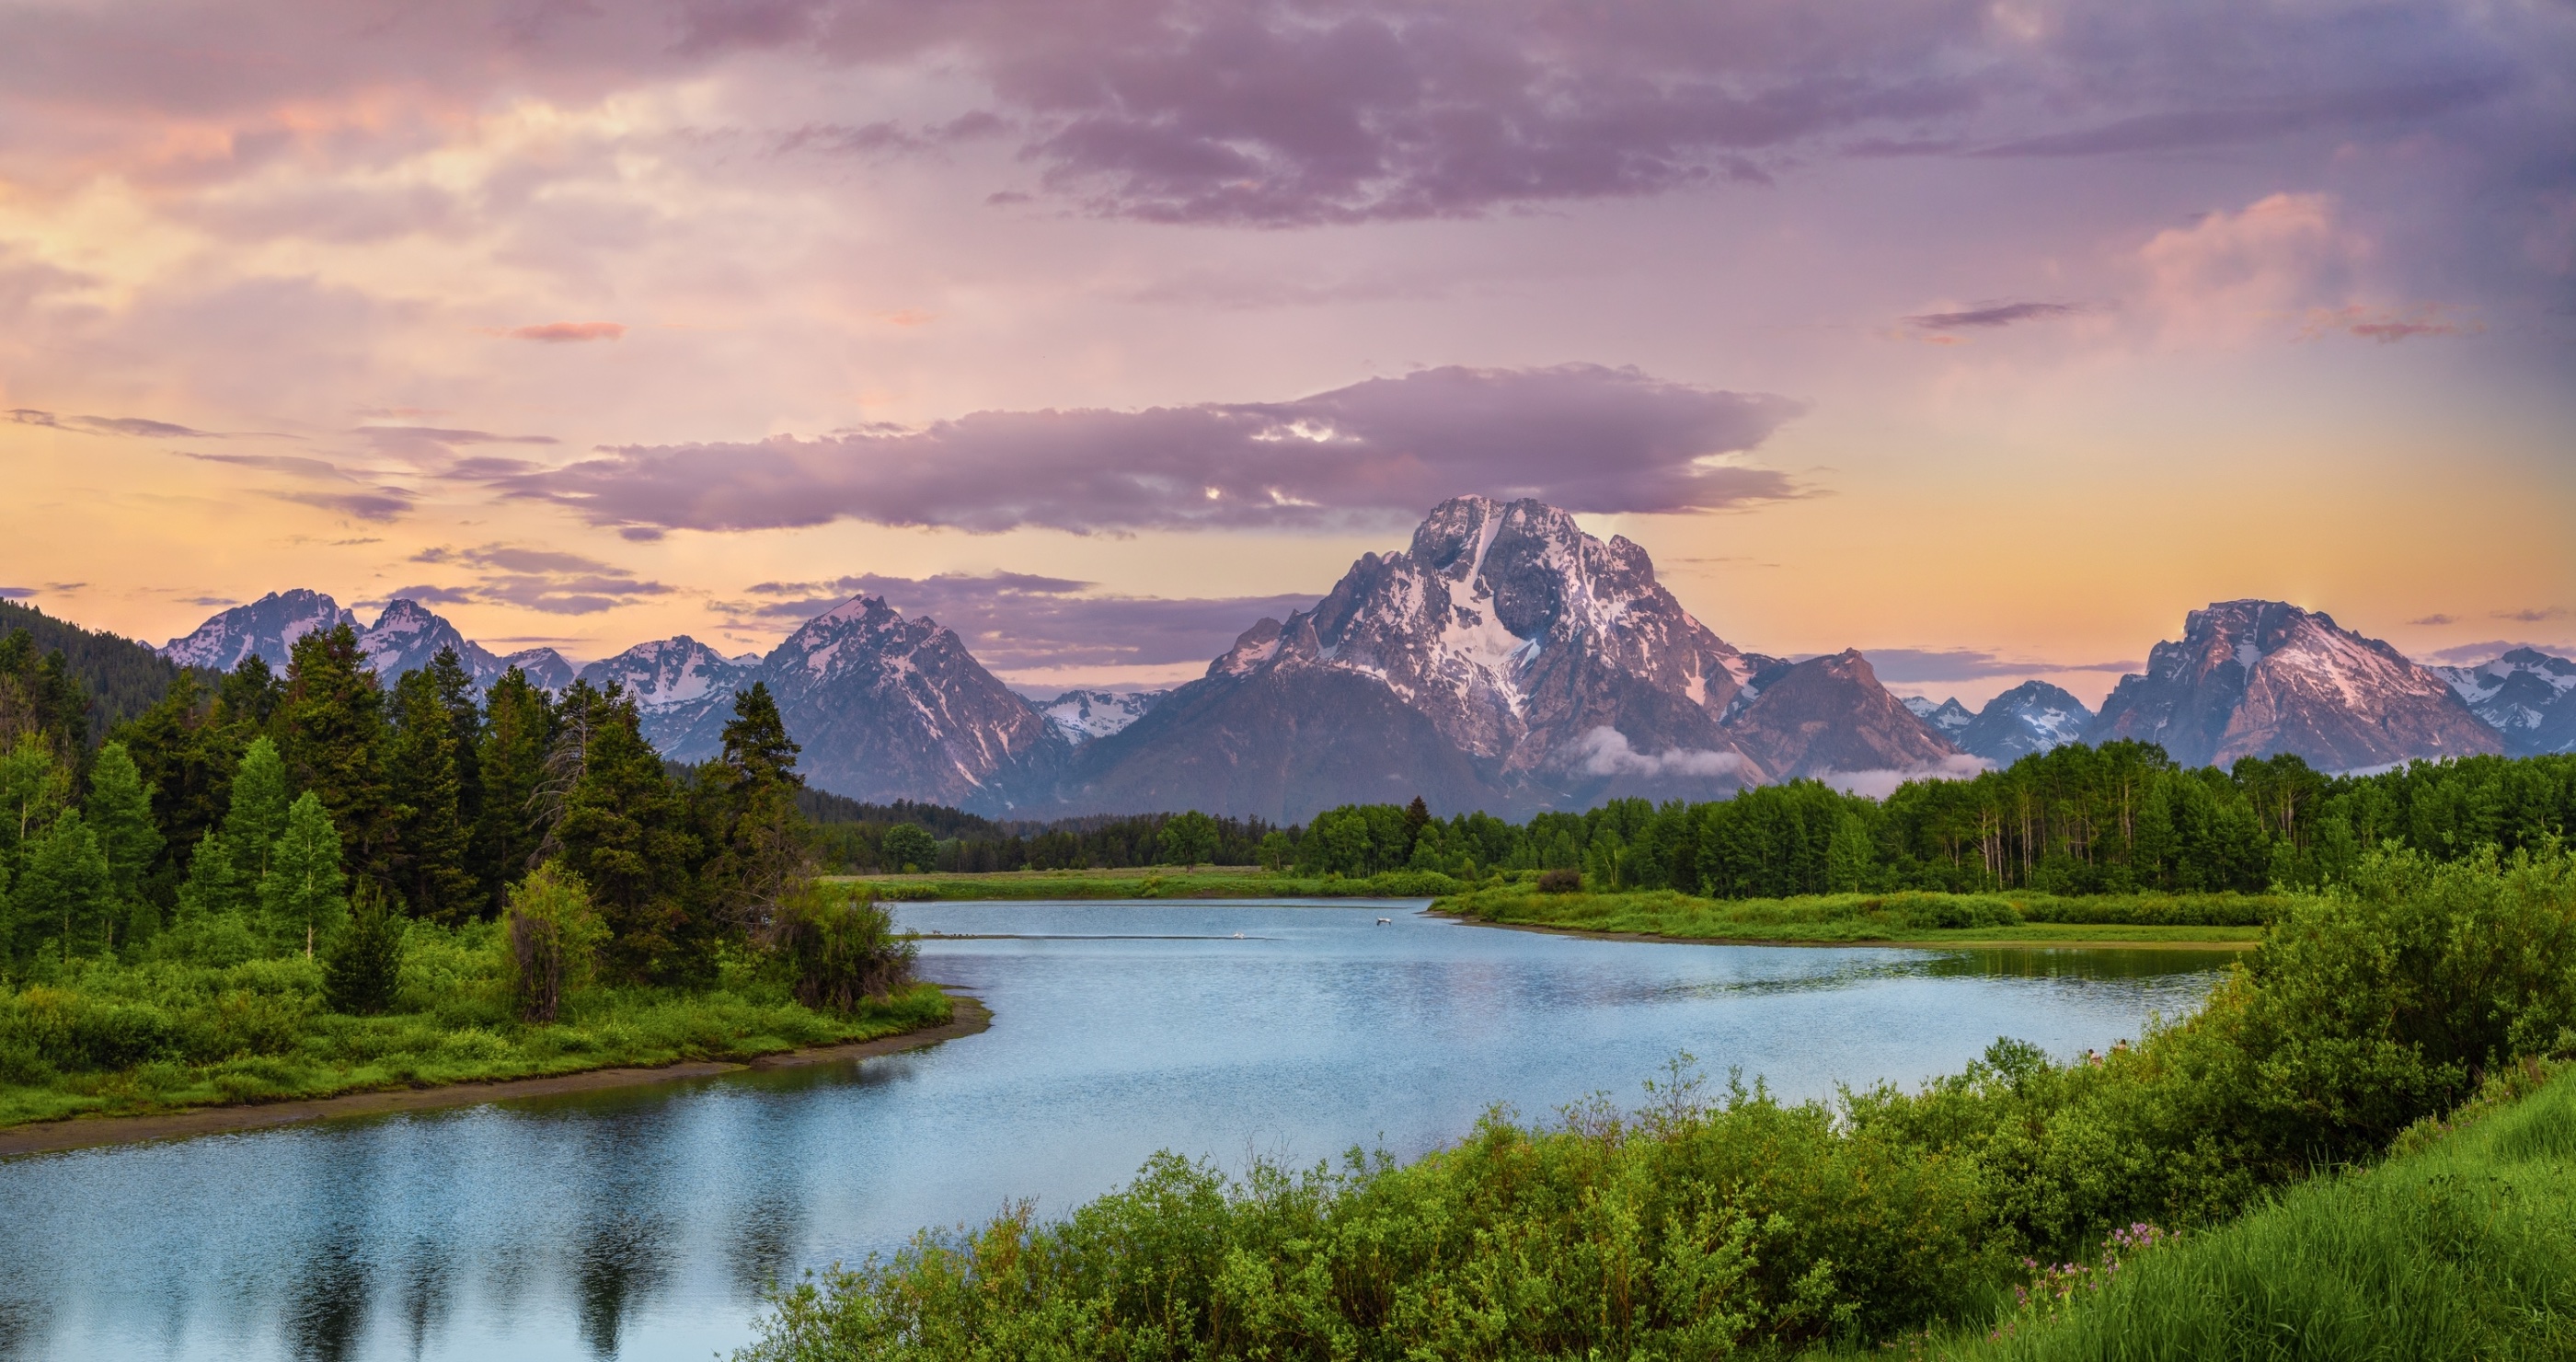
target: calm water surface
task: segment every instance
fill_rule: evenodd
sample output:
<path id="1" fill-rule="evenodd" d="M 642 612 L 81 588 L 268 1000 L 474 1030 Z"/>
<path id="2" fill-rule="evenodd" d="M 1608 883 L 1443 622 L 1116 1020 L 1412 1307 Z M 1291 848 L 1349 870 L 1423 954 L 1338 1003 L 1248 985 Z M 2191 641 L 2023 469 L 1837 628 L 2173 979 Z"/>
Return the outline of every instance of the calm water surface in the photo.
<path id="1" fill-rule="evenodd" d="M 763 1281 L 897 1247 L 918 1227 L 979 1219 L 1024 1196 L 1054 1214 L 1123 1183 L 1152 1151 L 1170 1147 L 1238 1169 L 1255 1154 L 1312 1163 L 1360 1144 L 1409 1156 L 1454 1139 L 1498 1101 L 1536 1118 L 1600 1091 L 1634 1106 L 1641 1082 L 1686 1049 L 1715 1077 L 1736 1066 L 1789 1097 L 1954 1071 L 2003 1034 L 2070 1056 L 2196 1006 L 2227 957 L 2214 953 L 1752 948 L 1583 940 L 1454 924 L 1399 905 L 906 904 L 900 920 L 924 932 L 923 973 L 980 995 L 996 1014 L 991 1031 L 919 1053 L 838 1066 L 0 1162 L 0 1358 L 706 1358 L 748 1339 Z"/>

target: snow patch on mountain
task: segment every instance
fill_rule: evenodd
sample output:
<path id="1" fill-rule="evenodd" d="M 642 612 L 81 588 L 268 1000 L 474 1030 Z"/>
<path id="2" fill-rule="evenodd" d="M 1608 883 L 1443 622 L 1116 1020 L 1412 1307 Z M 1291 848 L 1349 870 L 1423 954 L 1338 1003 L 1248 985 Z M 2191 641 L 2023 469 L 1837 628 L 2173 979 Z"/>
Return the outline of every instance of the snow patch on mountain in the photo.
<path id="1" fill-rule="evenodd" d="M 330 596 L 304 588 L 280 593 L 273 592 L 252 603 L 218 612 L 188 635 L 172 640 L 157 651 L 179 665 L 228 672 L 249 655 L 261 656 L 273 670 L 284 670 L 294 642 L 307 633 L 355 622 L 353 613 L 337 604 Z"/>
<path id="2" fill-rule="evenodd" d="M 2491 660 L 2469 666 L 2430 668 L 2485 722 L 2500 733 L 2507 754 L 2517 756 L 2576 751 L 2576 661 L 2527 647 L 2512 649 Z"/>
<path id="3" fill-rule="evenodd" d="M 1128 692 L 1076 689 L 1065 692 L 1048 701 L 1031 701 L 1038 711 L 1068 742 L 1076 746 L 1123 731 L 1171 693 L 1167 690 Z"/>

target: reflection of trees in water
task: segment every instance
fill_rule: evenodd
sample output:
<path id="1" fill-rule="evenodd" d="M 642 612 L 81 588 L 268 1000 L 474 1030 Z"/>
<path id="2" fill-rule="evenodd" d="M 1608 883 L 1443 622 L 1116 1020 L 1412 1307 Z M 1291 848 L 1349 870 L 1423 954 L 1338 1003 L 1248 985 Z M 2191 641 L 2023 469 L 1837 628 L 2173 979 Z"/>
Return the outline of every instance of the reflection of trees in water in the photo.
<path id="1" fill-rule="evenodd" d="M 2166 989 L 2215 984 L 2236 953 L 2216 951 L 2065 949 L 2031 948 L 1888 953 L 1885 958 L 1844 961 L 1821 971 L 1779 978 L 1701 982 L 1677 985 L 1667 991 L 1688 996 L 1775 995 L 1839 990 L 1879 981 L 1936 978 L 1997 978 L 2104 981 L 2152 981 Z"/>
<path id="2" fill-rule="evenodd" d="M 409 1246 L 402 1269 L 397 1308 L 409 1339 L 412 1357 L 424 1356 L 430 1340 L 442 1332 L 452 1304 L 451 1265 L 445 1247 L 435 1239 L 419 1238 Z"/>
<path id="3" fill-rule="evenodd" d="M 0 1359 L 34 1358 L 35 1340 L 47 1332 L 41 1327 L 45 1313 L 40 1302 L 32 1299 L 0 1297 Z"/>
<path id="4" fill-rule="evenodd" d="M 315 1244 L 289 1290 L 284 1331 L 294 1356 L 321 1362 L 336 1362 L 352 1356 L 365 1323 L 369 1291 L 367 1267 L 354 1229 L 343 1224 Z"/>
<path id="5" fill-rule="evenodd" d="M 584 1227 L 577 1274 L 578 1324 L 581 1338 L 597 1357 L 615 1357 L 622 1323 L 666 1284 L 669 1274 L 667 1225 L 660 1216 L 621 1211 L 594 1218 Z"/>

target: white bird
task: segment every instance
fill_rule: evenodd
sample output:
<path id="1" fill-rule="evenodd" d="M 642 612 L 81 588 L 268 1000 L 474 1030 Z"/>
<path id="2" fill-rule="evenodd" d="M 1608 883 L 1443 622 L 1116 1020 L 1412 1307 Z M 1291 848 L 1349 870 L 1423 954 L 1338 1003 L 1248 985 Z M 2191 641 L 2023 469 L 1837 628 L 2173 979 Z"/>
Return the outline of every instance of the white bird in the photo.
<path id="1" fill-rule="evenodd" d="M 1376 919 L 1376 925 L 1391 925 L 1392 919 L 1387 917 L 1380 917 Z"/>

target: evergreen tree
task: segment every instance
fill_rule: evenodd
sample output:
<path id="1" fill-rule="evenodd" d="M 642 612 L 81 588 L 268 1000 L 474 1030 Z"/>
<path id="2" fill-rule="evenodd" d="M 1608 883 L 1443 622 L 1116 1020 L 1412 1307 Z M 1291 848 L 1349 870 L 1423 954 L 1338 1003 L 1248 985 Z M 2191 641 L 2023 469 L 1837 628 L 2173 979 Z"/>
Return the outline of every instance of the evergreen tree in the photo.
<path id="1" fill-rule="evenodd" d="M 329 631 L 310 632 L 293 644 L 284 701 L 277 717 L 281 728 L 280 754 L 297 789 L 316 795 L 342 839 L 345 860 L 353 872 L 382 879 L 391 871 L 399 816 L 386 771 L 387 730 L 382 691 L 359 649 L 353 629 L 344 623 Z"/>
<path id="2" fill-rule="evenodd" d="M 164 837 L 163 848 L 146 874 L 148 895 L 166 901 L 200 837 L 218 824 L 232 771 L 239 761 L 239 733 L 213 722 L 205 691 L 194 672 L 182 670 L 173 678 L 162 700 L 139 716 L 118 726 L 111 736 L 126 746 L 144 784 L 152 790 L 152 818 Z"/>
<path id="3" fill-rule="evenodd" d="M 91 791 L 85 804 L 86 820 L 107 859 L 115 892 L 122 901 L 138 900 L 145 875 L 163 846 L 163 838 L 152 817 L 152 791 L 146 788 L 125 744 L 111 741 L 102 748 L 91 769 Z"/>
<path id="4" fill-rule="evenodd" d="M 710 904 L 725 923 L 741 931 L 763 930 L 783 899 L 813 877 L 805 822 L 795 800 L 804 783 L 793 767 L 800 748 L 790 740 L 766 684 L 757 682 L 735 698 L 734 716 L 723 731 L 723 754 L 699 774 L 698 788 L 716 837 L 705 875 Z"/>
<path id="5" fill-rule="evenodd" d="M 177 891 L 178 914 L 182 921 L 204 916 L 228 913 L 247 913 L 255 904 L 255 881 L 243 874 L 243 861 L 264 863 L 265 857 L 239 857 L 225 833 L 213 830 L 200 839 L 190 858 L 188 874 Z"/>
<path id="6" fill-rule="evenodd" d="M 1836 818 L 1827 848 L 1826 859 L 1827 893 L 1858 892 L 1865 887 L 1874 858 L 1867 826 L 1856 812 L 1845 810 Z"/>
<path id="7" fill-rule="evenodd" d="M 0 859 L 17 855 L 28 840 L 41 832 L 68 803 L 71 785 L 69 769 L 40 735 L 23 732 L 7 749 L 0 749 Z"/>
<path id="8" fill-rule="evenodd" d="M 407 924 L 401 912 L 374 885 L 362 883 L 352 896 L 348 922 L 334 934 L 332 948 L 324 961 L 324 993 L 327 1006 L 334 1012 L 360 1016 L 381 1014 L 390 1008 L 395 998 L 404 949 Z"/>
<path id="9" fill-rule="evenodd" d="M 0 741 L 14 745 L 19 737 L 31 733 L 40 736 L 66 765 L 74 765 L 87 744 L 91 703 L 86 691 L 72 675 L 66 655 L 60 647 L 40 653 L 30 630 L 16 627 L 0 638 Z"/>
<path id="10" fill-rule="evenodd" d="M 66 810 L 27 848 L 10 902 L 15 912 L 18 953 L 23 957 L 35 944 L 48 939 L 58 941 L 65 957 L 107 950 L 117 903 L 109 862 L 78 809 Z"/>
<path id="11" fill-rule="evenodd" d="M 225 841 L 238 864 L 240 877 L 245 884 L 255 885 L 267 874 L 272 846 L 284 832 L 291 800 L 286 768 L 275 744 L 263 735 L 250 742 L 232 778 L 229 803 L 222 826 Z"/>
<path id="12" fill-rule="evenodd" d="M 270 853 L 268 871 L 258 884 L 258 897 L 266 929 L 272 941 L 286 949 L 300 948 L 310 958 L 316 940 L 339 923 L 347 910 L 343 895 L 348 881 L 342 865 L 343 843 L 317 793 L 309 790 L 298 796 L 287 813 L 286 826 Z"/>
<path id="13" fill-rule="evenodd" d="M 389 744 L 388 766 L 397 819 L 391 866 L 416 915 L 453 923 L 475 915 L 480 888 L 467 866 L 471 829 L 463 814 L 463 785 L 456 717 L 432 669 L 424 668 L 403 675 L 396 683 L 392 702 L 396 726 Z"/>
<path id="14" fill-rule="evenodd" d="M 245 655 L 232 672 L 225 676 L 218 688 L 216 713 L 219 722 L 256 732 L 265 730 L 284 703 L 284 688 L 266 660 L 256 653 Z"/>
<path id="15" fill-rule="evenodd" d="M 508 886 L 531 870 L 540 840 L 536 803 L 546 777 L 547 757 L 555 739 L 556 715 L 550 698 L 513 665 L 495 682 L 487 697 L 487 714 L 476 751 L 481 803 L 475 826 L 471 860 L 482 886 L 484 913 L 496 911 Z"/>
<path id="16" fill-rule="evenodd" d="M 703 845 L 681 792 L 673 786 L 659 755 L 641 737 L 633 702 L 612 691 L 589 716 L 578 776 L 566 791 L 554 830 L 566 868 L 586 883 L 611 936 L 605 957 L 613 973 L 624 978 L 662 982 L 698 981 L 712 969 L 708 924 L 693 902 Z"/>

